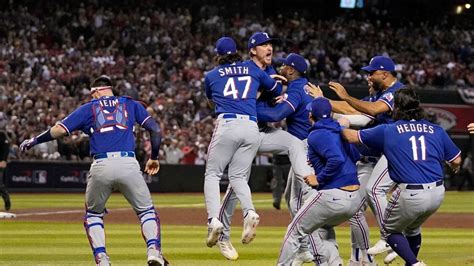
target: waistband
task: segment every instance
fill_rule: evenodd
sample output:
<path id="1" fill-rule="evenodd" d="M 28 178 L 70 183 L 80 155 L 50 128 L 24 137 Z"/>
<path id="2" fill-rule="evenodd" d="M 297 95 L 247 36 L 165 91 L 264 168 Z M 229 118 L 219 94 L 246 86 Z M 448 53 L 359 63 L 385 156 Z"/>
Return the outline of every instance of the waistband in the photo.
<path id="1" fill-rule="evenodd" d="M 98 159 L 110 158 L 127 157 L 135 157 L 135 153 L 132 151 L 119 151 L 115 152 L 111 152 L 97 153 L 93 155 L 93 159 L 97 160 Z"/>
<path id="2" fill-rule="evenodd" d="M 250 120 L 256 122 L 257 122 L 257 117 L 253 116 L 239 114 L 231 113 L 222 113 L 218 115 L 218 118 L 229 119 L 235 119 Z"/>
<path id="3" fill-rule="evenodd" d="M 399 184 L 399 186 L 401 186 L 405 188 L 405 189 L 414 190 L 429 189 L 443 185 L 443 180 L 438 180 L 440 181 L 430 183 L 422 184 Z"/>
<path id="4" fill-rule="evenodd" d="M 363 163 L 377 163 L 380 158 L 381 157 L 369 156 L 361 156 L 360 161 Z"/>

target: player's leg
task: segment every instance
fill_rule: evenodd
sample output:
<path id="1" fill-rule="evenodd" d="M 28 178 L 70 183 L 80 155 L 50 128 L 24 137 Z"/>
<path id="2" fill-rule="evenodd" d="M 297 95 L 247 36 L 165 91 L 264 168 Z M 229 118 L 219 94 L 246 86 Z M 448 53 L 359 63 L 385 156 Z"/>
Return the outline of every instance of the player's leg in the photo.
<path id="1" fill-rule="evenodd" d="M 259 136 L 257 125 L 251 121 L 241 121 L 246 123 L 246 125 L 240 125 L 234 130 L 242 130 L 242 138 L 240 141 L 240 145 L 235 152 L 229 164 L 229 182 L 241 204 L 244 218 L 244 226 L 242 236 L 242 243 L 247 244 L 251 242 L 255 236 L 255 231 L 259 221 L 259 217 L 256 213 L 252 200 L 250 188 L 248 184 L 248 178 L 250 174 L 252 162 L 258 150 Z"/>
<path id="2" fill-rule="evenodd" d="M 367 196 L 366 187 L 369 179 L 373 170 L 375 163 L 367 162 L 358 162 L 357 164 L 358 176 L 360 187 L 359 191 L 362 199 L 362 204 L 357 212 L 349 221 L 351 232 L 351 236 L 352 248 L 351 257 L 349 265 L 358 265 L 361 261 L 369 265 L 374 262 L 372 256 L 367 254 L 367 251 L 370 246 L 370 242 L 369 227 L 364 214 L 367 207 Z"/>
<path id="3" fill-rule="evenodd" d="M 140 167 L 138 163 L 134 158 L 125 157 L 114 161 L 120 170 L 116 174 L 116 187 L 124 196 L 131 205 L 137 215 L 140 222 L 142 235 L 147 247 L 147 251 L 148 263 L 150 264 L 154 262 L 163 264 L 164 261 L 161 250 L 161 225 L 159 215 L 155 209 L 152 200 L 150 192 L 140 170 Z"/>
<path id="4" fill-rule="evenodd" d="M 240 130 L 235 131 L 237 127 L 235 123 L 240 121 L 232 120 L 218 119 L 208 150 L 208 155 L 206 165 L 204 188 L 204 192 L 208 217 L 208 237 L 205 243 L 210 247 L 214 246 L 217 243 L 219 235 L 223 232 L 223 226 L 220 220 L 218 219 L 220 207 L 220 189 L 219 182 L 238 145 L 239 140 L 235 139 L 241 137 L 237 134 Z"/>
<path id="5" fill-rule="evenodd" d="M 403 233 L 407 228 L 422 216 L 424 215 L 426 209 L 427 199 L 422 194 L 424 193 L 416 193 L 410 194 L 410 191 L 405 189 L 404 185 L 399 185 L 393 193 L 388 204 L 384 218 L 384 233 L 387 237 L 387 242 L 394 251 L 402 258 L 403 258 L 408 265 L 412 265 L 418 262 L 414 253 L 411 249 L 409 242 Z"/>
<path id="6" fill-rule="evenodd" d="M 276 165 L 274 164 L 272 168 L 273 178 L 271 182 L 271 186 L 273 202 L 273 207 L 278 210 L 281 208 L 281 202 L 284 186 L 284 180 L 285 166 L 283 165 Z"/>
<path id="7" fill-rule="evenodd" d="M 96 263 L 103 265 L 107 265 L 109 261 L 106 250 L 105 234 L 103 218 L 106 213 L 105 205 L 112 192 L 113 174 L 114 169 L 107 159 L 105 160 L 97 160 L 92 163 L 89 174 L 86 189 L 85 199 L 86 201 L 86 212 L 84 218 L 84 226 Z"/>
<path id="8" fill-rule="evenodd" d="M 4 179 L 5 177 L 4 172 L 4 168 L 0 169 L 0 194 L 4 201 L 4 206 L 6 211 L 10 210 L 11 206 L 11 202 L 9 194 L 5 185 L 4 184 Z"/>
<path id="9" fill-rule="evenodd" d="M 431 188 L 425 191 L 422 196 L 425 198 L 424 204 L 426 208 L 423 214 L 421 215 L 414 221 L 404 230 L 404 234 L 408 241 L 410 247 L 416 257 L 418 256 L 419 251 L 421 247 L 422 238 L 421 231 L 421 225 L 433 214 L 437 211 L 443 201 L 445 189 L 442 185 L 435 188 Z M 410 193 L 410 196 L 414 194 L 414 191 Z"/>
<path id="10" fill-rule="evenodd" d="M 238 202 L 237 197 L 231 185 L 229 184 L 226 191 L 222 201 L 218 219 L 222 222 L 223 226 L 223 231 L 220 235 L 218 239 L 217 245 L 220 251 L 223 256 L 230 260 L 238 260 L 238 252 L 233 246 L 230 240 L 231 225 L 231 221 L 236 207 Z"/>
<path id="11" fill-rule="evenodd" d="M 368 251 L 369 254 L 379 254 L 381 250 L 385 250 L 386 244 L 383 234 L 383 219 L 385 211 L 387 207 L 388 202 L 387 197 L 387 193 L 396 185 L 390 178 L 388 171 L 388 163 L 386 157 L 382 156 L 376 164 L 367 184 L 368 203 L 371 209 L 374 214 L 381 233 L 381 239 L 371 248 Z"/>

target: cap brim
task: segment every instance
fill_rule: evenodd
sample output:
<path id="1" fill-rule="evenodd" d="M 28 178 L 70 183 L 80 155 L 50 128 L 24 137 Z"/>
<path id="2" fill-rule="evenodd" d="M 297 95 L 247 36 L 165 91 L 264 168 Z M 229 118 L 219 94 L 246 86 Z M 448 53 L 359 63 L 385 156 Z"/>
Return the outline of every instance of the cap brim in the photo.
<path id="1" fill-rule="evenodd" d="M 363 71 L 370 72 L 372 72 L 378 69 L 375 69 L 370 66 L 366 66 L 361 68 Z"/>
<path id="2" fill-rule="evenodd" d="M 273 43 L 271 44 L 275 43 L 277 44 L 281 43 L 281 40 L 272 38 L 269 39 L 259 43 L 256 43 L 250 46 L 249 48 L 255 48 L 257 46 L 262 45 L 268 43 Z"/>
<path id="3" fill-rule="evenodd" d="M 312 111 L 312 106 L 311 108 L 312 102 L 308 103 L 306 106 L 306 110 L 310 112 Z"/>

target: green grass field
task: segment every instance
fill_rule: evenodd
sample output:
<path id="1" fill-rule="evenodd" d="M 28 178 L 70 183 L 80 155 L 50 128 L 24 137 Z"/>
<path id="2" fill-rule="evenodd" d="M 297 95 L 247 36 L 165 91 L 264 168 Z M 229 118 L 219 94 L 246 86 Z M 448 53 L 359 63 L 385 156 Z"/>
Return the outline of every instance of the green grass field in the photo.
<path id="1" fill-rule="evenodd" d="M 0 221 L 0 265 L 94 265 L 88 242 L 80 220 L 69 223 L 53 222 L 26 222 L 6 219 Z M 163 252 L 173 265 L 275 265 L 282 239 L 285 231 L 285 227 L 259 227 L 257 239 L 250 245 L 243 245 L 234 240 L 235 246 L 241 256 L 237 262 L 226 261 L 220 254 L 217 248 L 206 248 L 205 243 L 206 226 L 180 226 L 163 224 L 162 229 Z M 474 229 L 438 228 L 424 228 L 423 233 L 423 246 L 419 256 L 429 265 L 474 265 Z M 107 248 L 113 265 L 145 265 L 146 258 L 144 245 L 138 224 L 106 224 L 107 236 Z M 14 210 L 42 208 L 61 208 L 80 209 L 83 205 L 83 194 L 13 194 L 12 198 Z M 154 201 L 157 206 L 178 208 L 191 206 L 204 209 L 203 195 L 197 194 L 178 195 L 174 194 L 154 194 Z M 474 213 L 474 193 L 448 192 L 440 212 L 449 213 Z M 347 263 L 350 251 L 350 233 L 348 227 L 340 227 L 336 229 L 342 256 Z M 271 194 L 255 194 L 254 199 L 258 209 L 271 208 Z M 129 206 L 121 195 L 114 194 L 108 203 L 108 208 L 121 208 Z M 232 239 L 240 239 L 241 228 L 235 226 L 233 230 Z M 371 228 L 372 242 L 376 241 L 376 228 Z M 399 265 L 403 265 L 400 259 L 396 259 Z M 382 257 L 377 259 L 382 266 Z"/>

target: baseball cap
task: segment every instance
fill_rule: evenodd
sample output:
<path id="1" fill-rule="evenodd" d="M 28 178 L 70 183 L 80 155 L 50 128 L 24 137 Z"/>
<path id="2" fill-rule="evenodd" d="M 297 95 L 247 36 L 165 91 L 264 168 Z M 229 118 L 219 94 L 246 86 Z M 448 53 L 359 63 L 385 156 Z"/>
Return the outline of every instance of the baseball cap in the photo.
<path id="1" fill-rule="evenodd" d="M 216 51 L 218 55 L 235 54 L 237 51 L 237 47 L 235 42 L 232 38 L 228 37 L 221 37 L 221 38 L 217 40 L 216 45 L 215 51 Z"/>
<path id="2" fill-rule="evenodd" d="M 248 43 L 248 49 L 250 49 L 268 42 L 276 42 L 279 40 L 272 38 L 270 38 L 269 34 L 265 32 L 256 32 L 249 38 Z"/>
<path id="3" fill-rule="evenodd" d="M 361 68 L 363 70 L 368 72 L 372 72 L 378 70 L 388 71 L 391 72 L 395 71 L 395 65 L 392 59 L 388 57 L 384 56 L 374 56 L 370 61 L 369 65 Z"/>
<path id="4" fill-rule="evenodd" d="M 294 53 L 290 53 L 286 58 L 282 60 L 282 64 L 293 67 L 294 68 L 299 72 L 302 74 L 306 73 L 308 66 L 307 62 L 306 62 L 305 58 L 298 54 Z"/>
<path id="5" fill-rule="evenodd" d="M 332 107 L 328 99 L 327 99 L 323 97 L 317 97 L 319 98 L 315 98 L 312 102 L 307 104 L 306 106 L 306 110 L 307 110 L 311 113 L 314 118 L 319 119 L 326 118 L 330 118 L 331 113 L 332 111 Z"/>

